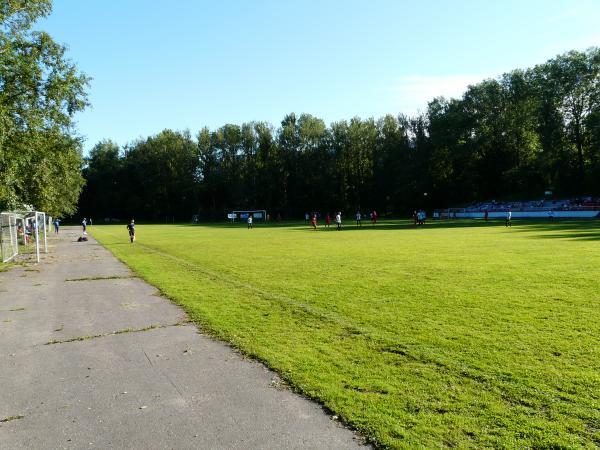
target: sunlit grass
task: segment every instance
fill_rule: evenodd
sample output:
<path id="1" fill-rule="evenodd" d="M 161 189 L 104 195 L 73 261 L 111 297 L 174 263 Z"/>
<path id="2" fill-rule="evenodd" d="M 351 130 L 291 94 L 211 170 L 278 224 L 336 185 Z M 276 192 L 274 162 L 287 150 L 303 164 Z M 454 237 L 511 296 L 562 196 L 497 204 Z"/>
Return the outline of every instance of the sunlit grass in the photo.
<path id="1" fill-rule="evenodd" d="M 304 226 L 260 226 L 248 231 L 243 225 L 195 226 L 137 226 L 138 241 L 130 245 L 125 226 L 96 226 L 92 234 L 139 274 L 185 308 L 202 327 L 276 369 L 295 388 L 321 402 L 377 444 L 392 447 L 488 446 L 499 447 L 592 447 L 600 445 L 600 224 L 593 222 L 515 223 L 510 230 L 498 223 L 467 222 L 430 224 L 418 229 L 405 222 L 389 222 L 373 227 L 311 230 Z"/>

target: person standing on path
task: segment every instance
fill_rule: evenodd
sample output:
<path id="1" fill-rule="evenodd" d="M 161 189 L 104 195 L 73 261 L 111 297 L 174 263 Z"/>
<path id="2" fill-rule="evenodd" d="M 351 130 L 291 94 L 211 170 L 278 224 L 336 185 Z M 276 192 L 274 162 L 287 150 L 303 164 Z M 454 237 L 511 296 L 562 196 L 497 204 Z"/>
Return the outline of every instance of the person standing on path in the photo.
<path id="1" fill-rule="evenodd" d="M 54 225 L 54 229 L 56 235 L 57 233 L 57 236 L 59 232 L 60 220 L 61 219 L 56 218 L 53 223 Z"/>
<path id="2" fill-rule="evenodd" d="M 86 233 L 87 226 L 87 222 L 86 218 L 83 218 L 82 223 L 81 221 L 82 225 L 82 229 L 83 233 Z"/>
<path id="3" fill-rule="evenodd" d="M 131 219 L 131 222 L 127 225 L 128 233 L 129 231 L 130 242 L 133 243 L 135 239 L 135 226 L 134 219 Z"/>
<path id="4" fill-rule="evenodd" d="M 341 216 L 341 212 L 338 212 L 335 217 L 335 221 L 336 223 L 338 232 L 340 230 L 341 230 L 342 223 Z"/>

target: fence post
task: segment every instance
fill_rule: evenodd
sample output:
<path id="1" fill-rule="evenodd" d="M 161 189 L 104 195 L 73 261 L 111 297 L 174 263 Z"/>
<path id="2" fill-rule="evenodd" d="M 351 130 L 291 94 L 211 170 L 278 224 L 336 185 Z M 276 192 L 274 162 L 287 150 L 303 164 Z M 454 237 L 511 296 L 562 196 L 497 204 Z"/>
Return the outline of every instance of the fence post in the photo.
<path id="1" fill-rule="evenodd" d="M 48 253 L 47 238 L 47 231 L 46 216 L 44 212 L 44 218 L 43 223 L 44 221 L 44 243 L 45 251 L 46 255 Z"/>
<path id="2" fill-rule="evenodd" d="M 35 217 L 35 228 L 36 248 L 36 259 L 38 263 L 40 262 L 39 247 L 39 224 L 37 211 L 36 210 Z"/>

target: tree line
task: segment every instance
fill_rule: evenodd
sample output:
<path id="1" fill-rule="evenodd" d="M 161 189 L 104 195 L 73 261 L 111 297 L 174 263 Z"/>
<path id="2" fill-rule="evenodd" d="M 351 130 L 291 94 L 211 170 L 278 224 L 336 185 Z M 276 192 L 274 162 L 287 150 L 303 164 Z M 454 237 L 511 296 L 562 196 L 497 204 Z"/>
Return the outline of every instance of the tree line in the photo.
<path id="1" fill-rule="evenodd" d="M 287 114 L 278 127 L 264 122 L 225 125 L 215 130 L 204 128 L 194 137 L 189 133 L 167 130 L 120 148 L 109 140 L 98 143 L 91 151 L 83 172 L 86 183 L 79 207 L 81 214 L 103 217 L 187 220 L 197 212 L 204 219 L 223 219 L 225 212 L 236 209 L 266 209 L 273 215 L 280 213 L 283 217 L 298 216 L 307 211 L 369 211 L 375 209 L 381 213 L 404 214 L 417 208 L 442 207 L 483 200 L 519 198 L 541 198 L 546 190 L 566 196 L 600 193 L 600 49 L 592 48 L 584 52 L 571 51 L 527 70 L 518 70 L 469 86 L 461 99 L 434 98 L 425 112 L 414 117 L 388 115 L 377 120 L 354 118 L 326 125 L 323 120 L 308 114 Z"/>

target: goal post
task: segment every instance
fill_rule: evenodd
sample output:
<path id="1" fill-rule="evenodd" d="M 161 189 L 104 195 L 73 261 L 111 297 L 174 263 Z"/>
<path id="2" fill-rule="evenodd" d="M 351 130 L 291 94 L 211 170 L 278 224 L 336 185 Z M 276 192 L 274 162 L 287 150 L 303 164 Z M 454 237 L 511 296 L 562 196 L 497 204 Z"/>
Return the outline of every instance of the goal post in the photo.
<path id="1" fill-rule="evenodd" d="M 40 260 L 40 249 L 43 243 L 43 249 L 44 253 L 48 253 L 47 241 L 47 237 L 46 214 L 43 212 L 35 211 L 34 221 L 33 224 L 35 236 L 36 244 L 36 259 L 39 264 Z"/>

